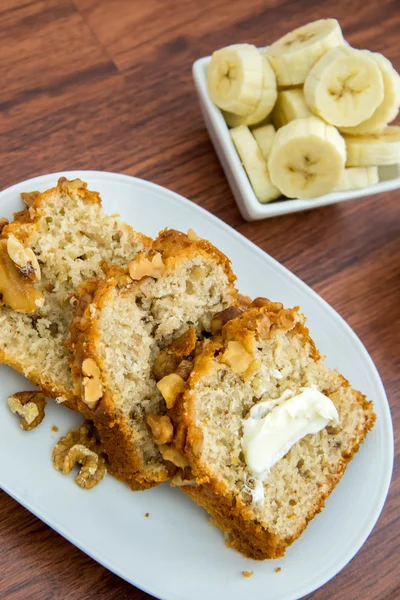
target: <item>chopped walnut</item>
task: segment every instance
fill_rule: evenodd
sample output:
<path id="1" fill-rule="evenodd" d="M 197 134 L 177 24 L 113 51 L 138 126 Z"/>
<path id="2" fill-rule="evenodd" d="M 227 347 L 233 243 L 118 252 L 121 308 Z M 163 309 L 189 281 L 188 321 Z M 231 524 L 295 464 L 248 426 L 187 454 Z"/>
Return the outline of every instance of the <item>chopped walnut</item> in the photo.
<path id="1" fill-rule="evenodd" d="M 169 409 L 173 407 L 177 399 L 178 395 L 184 391 L 185 387 L 185 382 L 182 377 L 175 373 L 170 373 L 172 374 L 166 376 L 157 383 L 157 386 L 161 393 L 166 403 L 167 408 Z"/>
<path id="2" fill-rule="evenodd" d="M 219 334 L 225 324 L 231 320 L 242 314 L 243 310 L 235 306 L 231 306 L 214 315 L 211 321 L 211 333 L 214 335 Z"/>
<path id="3" fill-rule="evenodd" d="M 82 381 L 83 391 L 83 400 L 91 410 L 95 407 L 97 403 L 103 395 L 103 389 L 101 379 L 101 372 L 95 361 L 91 358 L 85 358 L 82 363 L 82 372 L 84 376 Z"/>
<path id="4" fill-rule="evenodd" d="M 37 427 L 42 421 L 45 415 L 45 408 L 46 402 L 45 397 L 41 392 L 33 391 L 28 391 L 26 392 L 19 392 L 13 395 L 8 398 L 8 404 L 12 412 L 22 417 L 20 424 L 21 428 L 26 431 L 29 431 Z"/>
<path id="5" fill-rule="evenodd" d="M 24 246 L 14 235 L 10 235 L 7 239 L 7 253 L 22 275 L 33 281 L 40 281 L 41 275 L 40 267 L 37 259 L 32 249 Z"/>
<path id="6" fill-rule="evenodd" d="M 151 413 L 147 418 L 147 423 L 151 430 L 152 436 L 154 440 L 157 444 L 165 444 L 171 441 L 173 437 L 173 426 L 169 416 L 165 415 L 159 415 Z"/>
<path id="7" fill-rule="evenodd" d="M 178 450 L 174 448 L 163 445 L 159 445 L 159 449 L 164 459 L 169 461 L 176 465 L 177 467 L 182 468 L 189 466 L 189 463 L 184 455 Z"/>
<path id="8" fill-rule="evenodd" d="M 73 180 L 69 180 L 64 177 L 60 177 L 58 181 L 58 186 L 62 189 L 64 190 L 69 189 L 73 190 L 74 189 L 86 189 L 87 187 L 87 183 L 77 178 Z"/>
<path id="9" fill-rule="evenodd" d="M 184 381 L 187 381 L 189 377 L 193 367 L 193 361 L 185 359 L 179 363 L 179 364 L 175 371 L 175 373 L 181 377 Z"/>
<path id="10" fill-rule="evenodd" d="M 4 218 L 0 218 L 0 233 L 1 233 L 4 227 L 9 223 L 8 219 Z"/>
<path id="11" fill-rule="evenodd" d="M 152 257 L 148 258 L 145 254 L 141 253 L 129 263 L 129 274 L 132 280 L 139 280 L 147 276 L 157 279 L 163 274 L 166 268 L 160 253 L 155 253 Z"/>
<path id="12" fill-rule="evenodd" d="M 193 241 L 197 241 L 201 240 L 201 239 L 192 228 L 189 228 L 187 234 L 189 240 Z"/>
<path id="13" fill-rule="evenodd" d="M 173 341 L 169 347 L 160 351 L 155 360 L 153 366 L 153 374 L 157 380 L 163 379 L 165 376 L 175 372 L 183 359 L 191 355 L 196 346 L 197 337 L 195 328 L 191 328 L 174 341 Z"/>
<path id="14" fill-rule="evenodd" d="M 239 307 L 243 310 L 247 309 L 250 305 L 251 305 L 252 301 L 251 297 L 239 293 L 238 296 L 238 301 Z"/>
<path id="15" fill-rule="evenodd" d="M 35 191 L 31 192 L 22 192 L 21 195 L 22 200 L 23 200 L 27 207 L 31 207 L 34 203 L 36 199 L 40 196 L 40 192 L 38 191 Z"/>
<path id="16" fill-rule="evenodd" d="M 53 463 L 56 469 L 62 471 L 65 475 L 70 473 L 72 469 L 77 463 L 81 465 L 81 469 L 75 479 L 76 483 L 83 489 L 90 489 L 97 485 L 105 476 L 107 471 L 104 450 L 101 442 L 97 441 L 94 428 L 89 422 L 85 422 L 80 426 L 71 430 L 67 435 L 61 438 L 54 448 L 52 456 Z"/>
<path id="17" fill-rule="evenodd" d="M 156 380 L 160 380 L 171 373 L 175 371 L 179 364 L 180 358 L 172 352 L 168 348 L 161 351 L 157 356 L 154 362 L 152 370 Z"/>
<path id="18" fill-rule="evenodd" d="M 245 348 L 241 343 L 237 341 L 232 340 L 228 342 L 227 347 L 225 351 L 222 356 L 222 362 L 229 365 L 235 373 L 240 374 L 245 372 L 250 366 L 253 361 L 253 357 Z"/>

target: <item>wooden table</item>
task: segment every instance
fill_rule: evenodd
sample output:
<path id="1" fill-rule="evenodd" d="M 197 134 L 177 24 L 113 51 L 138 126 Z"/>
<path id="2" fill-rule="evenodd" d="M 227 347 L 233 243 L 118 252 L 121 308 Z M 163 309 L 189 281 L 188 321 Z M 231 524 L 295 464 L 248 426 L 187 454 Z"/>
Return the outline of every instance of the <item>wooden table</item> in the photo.
<path id="1" fill-rule="evenodd" d="M 400 70 L 400 8 L 398 0 L 267 0 L 247 0 L 232 2 L 228 0 L 2 0 L 0 7 L 0 78 L 1 184 L 3 188 L 27 178 L 48 172 L 72 169 L 94 169 L 120 172 L 144 178 L 172 189 L 208 209 L 242 233 L 298 275 L 338 310 L 360 336 L 378 367 L 391 402 L 395 424 L 399 431 L 400 351 L 399 329 L 400 317 L 400 200 L 396 192 L 263 222 L 245 223 L 240 215 L 205 130 L 196 100 L 191 74 L 192 61 L 222 46 L 243 40 L 264 46 L 290 29 L 314 19 L 333 16 L 339 19 L 350 44 L 384 53 Z M 30 600 L 140 599 L 151 598 L 105 570 L 27 512 L 5 494 L 0 493 L 0 599 Z M 313 600 L 393 600 L 400 597 L 400 583 L 398 574 L 400 473 L 398 463 L 387 503 L 373 533 L 357 556 L 336 578 L 312 595 Z"/>

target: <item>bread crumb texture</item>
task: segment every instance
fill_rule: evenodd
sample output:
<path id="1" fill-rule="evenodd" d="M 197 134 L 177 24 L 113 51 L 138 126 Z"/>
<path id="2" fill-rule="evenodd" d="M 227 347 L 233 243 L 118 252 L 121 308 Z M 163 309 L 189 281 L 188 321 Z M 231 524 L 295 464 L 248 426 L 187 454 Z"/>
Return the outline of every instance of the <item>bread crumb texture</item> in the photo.
<path id="1" fill-rule="evenodd" d="M 182 487 L 183 491 L 208 510 L 213 518 L 226 535 L 227 545 L 235 547 L 247 556 L 259 559 L 280 557 L 305 528 L 307 524 L 324 506 L 324 501 L 340 479 L 346 466 L 375 422 L 372 404 L 359 392 L 351 388 L 349 382 L 337 372 L 327 367 L 315 346 L 297 308 L 290 310 L 266 300 L 226 324 L 220 336 L 213 338 L 197 356 L 183 398 L 168 413 L 174 425 L 175 436 L 171 444 L 187 458 L 191 467 L 185 475 L 196 483 Z M 272 468 L 264 484 L 264 502 L 253 501 L 255 481 L 246 464 L 241 445 L 243 422 L 253 405 L 261 401 L 276 399 L 289 389 L 298 394 L 301 388 L 314 385 L 332 400 L 340 416 L 340 424 L 327 427 L 318 433 L 304 437 Z M 226 360 L 228 347 L 235 350 L 228 355 L 231 360 Z"/>

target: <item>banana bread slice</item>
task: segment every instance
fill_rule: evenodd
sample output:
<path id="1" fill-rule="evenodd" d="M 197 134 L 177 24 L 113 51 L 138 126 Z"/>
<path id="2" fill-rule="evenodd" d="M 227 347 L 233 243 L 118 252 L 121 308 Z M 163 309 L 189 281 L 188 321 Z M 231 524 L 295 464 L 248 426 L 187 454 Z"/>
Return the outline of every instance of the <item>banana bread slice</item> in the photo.
<path id="1" fill-rule="evenodd" d="M 43 193 L 23 194 L 28 204 L 26 209 L 14 215 L 15 220 L 2 228 L 0 236 L 0 321 L 0 362 L 7 364 L 34 382 L 42 391 L 74 408 L 76 404 L 69 364 L 69 352 L 65 345 L 72 316 L 72 308 L 69 297 L 73 290 L 86 279 L 102 274 L 102 262 L 124 264 L 151 245 L 152 241 L 115 217 L 104 214 L 99 193 L 86 190 L 87 184 L 79 180 L 69 181 L 62 177 L 56 186 Z M 24 266 L 24 255 L 29 259 Z M 35 263 L 36 271 L 31 265 Z"/>
<path id="2" fill-rule="evenodd" d="M 165 412 L 165 403 L 157 385 L 157 379 L 161 379 L 172 361 L 179 362 L 179 357 L 190 353 L 196 342 L 196 336 L 209 331 L 213 314 L 238 301 L 229 259 L 208 242 L 173 230 L 164 230 L 155 241 L 151 252 L 141 254 L 129 264 L 129 269 L 111 268 L 106 278 L 88 281 L 78 288 L 75 295 L 77 305 L 75 318 L 72 322 L 69 344 L 73 351 L 72 371 L 77 393 L 81 393 L 80 410 L 93 421 L 99 432 L 111 465 L 111 473 L 134 489 L 146 489 L 168 479 L 167 466 L 151 436 L 146 422 L 147 414 Z M 173 352 L 159 353 L 172 343 Z"/>
<path id="3" fill-rule="evenodd" d="M 202 342 L 184 389 L 169 401 L 170 408 L 163 417 L 163 428 L 169 428 L 171 441 L 161 447 L 165 457 L 167 448 L 178 469 L 171 481 L 211 514 L 214 520 L 226 535 L 228 545 L 255 559 L 277 558 L 283 556 L 287 547 L 300 536 L 310 520 L 324 507 L 324 501 L 341 478 L 347 465 L 376 421 L 373 406 L 361 393 L 351 388 L 349 382 L 337 372 L 327 367 L 310 337 L 299 309 L 284 309 L 280 304 L 258 299 L 250 308 L 224 326 L 220 334 Z M 275 427 L 283 413 L 274 412 L 275 405 L 287 411 L 287 427 L 291 427 L 290 407 L 306 389 L 320 398 L 319 392 L 339 417 L 339 421 L 318 418 L 323 421 L 320 431 L 301 437 L 292 445 L 283 449 L 264 473 L 250 469 L 249 448 L 244 445 L 244 432 L 252 415 L 256 419 L 252 423 L 260 432 L 261 418 L 268 414 Z M 265 438 L 264 453 L 251 457 L 262 463 L 277 440 L 281 443 L 288 430 L 284 420 L 281 438 L 272 425 Z M 156 440 L 161 428 L 154 430 Z"/>

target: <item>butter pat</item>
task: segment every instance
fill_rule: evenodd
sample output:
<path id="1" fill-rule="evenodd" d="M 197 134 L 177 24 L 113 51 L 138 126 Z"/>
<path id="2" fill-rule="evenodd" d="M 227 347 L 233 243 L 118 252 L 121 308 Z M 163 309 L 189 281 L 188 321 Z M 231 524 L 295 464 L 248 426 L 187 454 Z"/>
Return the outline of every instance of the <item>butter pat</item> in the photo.
<path id="1" fill-rule="evenodd" d="M 316 387 L 303 387 L 300 394 L 296 395 L 290 390 L 286 390 L 282 396 L 276 400 L 262 401 L 252 407 L 247 418 L 243 422 L 243 428 L 242 447 L 249 470 L 256 476 L 267 475 L 273 465 L 283 458 L 293 445 L 307 435 L 316 433 L 324 429 L 330 420 L 339 423 L 339 415 L 332 401 L 326 396 L 318 391 Z"/>

